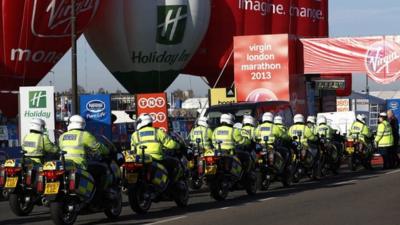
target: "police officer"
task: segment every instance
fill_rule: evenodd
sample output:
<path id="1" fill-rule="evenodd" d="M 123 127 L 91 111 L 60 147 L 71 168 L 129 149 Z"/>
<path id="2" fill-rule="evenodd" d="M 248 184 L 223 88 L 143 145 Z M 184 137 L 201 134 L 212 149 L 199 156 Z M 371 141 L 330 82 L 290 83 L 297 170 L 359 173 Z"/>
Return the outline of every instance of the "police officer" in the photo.
<path id="1" fill-rule="evenodd" d="M 163 130 L 153 127 L 153 121 L 152 117 L 148 114 L 143 114 L 138 117 L 137 122 L 137 131 L 132 134 L 131 139 L 131 149 L 135 151 L 141 155 L 142 147 L 146 147 L 144 149 L 145 154 L 151 155 L 153 159 L 161 163 L 167 168 L 170 178 L 174 178 L 177 174 L 178 170 L 181 166 L 179 159 L 176 157 L 168 156 L 166 151 L 171 151 L 180 149 L 180 144 L 167 135 Z"/>
<path id="2" fill-rule="evenodd" d="M 243 137 L 240 130 L 236 128 L 233 127 L 234 123 L 234 116 L 230 114 L 222 114 L 220 118 L 220 126 L 215 129 L 213 133 L 212 140 L 214 146 L 216 147 L 220 147 L 222 151 L 226 151 L 227 153 L 232 154 L 236 147 L 237 146 L 244 146 L 249 144 L 249 140 L 245 137 Z"/>
<path id="3" fill-rule="evenodd" d="M 296 114 L 293 119 L 294 123 L 289 129 L 288 134 L 292 139 L 296 136 L 302 144 L 303 146 L 308 147 L 309 147 L 308 141 L 309 142 L 311 142 L 316 141 L 316 137 L 312 131 L 308 126 L 304 124 L 304 116 L 300 114 Z"/>
<path id="4" fill-rule="evenodd" d="M 316 125 L 316 117 L 314 116 L 308 116 L 307 119 L 307 125 L 310 129 L 315 136 L 317 134 Z"/>
<path id="5" fill-rule="evenodd" d="M 85 131 L 86 123 L 85 119 L 79 115 L 74 115 L 70 117 L 68 127 L 67 126 L 68 131 L 61 135 L 59 139 L 59 143 L 61 150 L 66 151 L 65 158 L 67 161 L 71 161 L 78 167 L 82 169 L 86 170 L 88 165 L 88 160 L 92 155 L 92 158 L 96 158 L 98 156 L 109 156 L 109 150 L 102 144 L 89 132 Z"/>
<path id="6" fill-rule="evenodd" d="M 243 123 L 243 126 L 241 130 L 242 136 L 246 137 L 248 140 L 253 141 L 254 141 L 256 125 L 254 117 L 253 117 L 250 115 L 244 115 L 242 123 Z"/>
<path id="7" fill-rule="evenodd" d="M 34 164 L 42 164 L 44 157 L 48 154 L 59 152 L 57 146 L 53 144 L 50 140 L 48 135 L 44 134 L 45 130 L 45 121 L 39 118 L 31 119 L 30 126 L 30 133 L 25 136 L 22 143 L 22 150 L 26 151 L 25 156 L 30 159 L 31 159 Z"/>
<path id="8" fill-rule="evenodd" d="M 362 150 L 365 148 L 367 148 L 367 151 L 369 151 L 368 145 L 370 142 L 372 135 L 369 128 L 366 124 L 365 120 L 365 116 L 361 114 L 359 114 L 356 116 L 356 120 L 351 126 L 351 128 L 348 136 L 351 137 L 354 135 L 358 135 L 358 138 L 360 142 L 360 150 Z M 373 152 L 367 152 L 369 153 L 367 154 L 371 153 Z"/>
<path id="9" fill-rule="evenodd" d="M 288 130 L 286 126 L 285 126 L 283 122 L 283 118 L 280 116 L 275 116 L 274 119 L 274 124 L 278 126 L 280 128 L 286 133 L 287 133 L 287 129 Z"/>
<path id="10" fill-rule="evenodd" d="M 256 130 L 256 138 L 258 141 L 260 145 L 267 147 L 266 144 L 274 147 L 277 145 L 279 146 L 283 144 L 288 138 L 288 137 L 285 131 L 278 126 L 273 123 L 274 119 L 273 114 L 269 112 L 267 112 L 263 114 L 262 119 L 262 124 L 259 125 Z M 276 148 L 276 150 L 280 152 L 283 157 L 285 158 L 288 156 L 288 152 L 282 148 Z M 268 140 L 265 144 L 264 138 L 268 136 Z"/>
<path id="11" fill-rule="evenodd" d="M 317 126 L 316 131 L 319 137 L 321 137 L 323 136 L 328 139 L 332 140 L 333 136 L 333 129 L 327 124 L 327 120 L 325 116 L 319 116 L 317 122 Z"/>
<path id="12" fill-rule="evenodd" d="M 386 112 L 383 112 L 379 114 L 379 122 L 377 130 L 377 133 L 375 137 L 375 143 L 377 147 L 380 154 L 382 155 L 384 162 L 383 169 L 388 169 L 390 165 L 389 152 L 391 149 L 393 145 L 393 136 L 392 129 L 388 121 L 387 120 L 387 116 Z"/>
<path id="13" fill-rule="evenodd" d="M 191 130 L 190 134 L 189 135 L 190 142 L 192 146 L 197 146 L 197 140 L 201 140 L 200 141 L 199 145 L 201 149 L 207 150 L 212 148 L 212 130 L 210 127 L 209 129 L 208 120 L 206 117 L 200 117 L 197 121 L 197 126 Z"/>

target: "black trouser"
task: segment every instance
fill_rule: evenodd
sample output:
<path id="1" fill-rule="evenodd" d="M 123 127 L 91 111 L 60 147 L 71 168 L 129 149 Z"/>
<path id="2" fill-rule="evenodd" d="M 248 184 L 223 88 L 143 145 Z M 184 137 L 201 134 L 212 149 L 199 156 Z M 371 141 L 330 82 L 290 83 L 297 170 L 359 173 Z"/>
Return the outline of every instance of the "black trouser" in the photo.
<path id="1" fill-rule="evenodd" d="M 395 145 L 391 147 L 389 151 L 390 164 L 390 168 L 394 168 L 398 166 L 399 166 L 400 162 L 400 160 L 398 156 L 397 151 L 398 146 L 396 145 Z"/>
<path id="2" fill-rule="evenodd" d="M 384 162 L 383 167 L 383 169 L 386 169 L 390 168 L 390 151 L 392 147 L 378 147 L 378 150 L 382 157 Z"/>
<path id="3" fill-rule="evenodd" d="M 250 153 L 246 151 L 236 151 L 236 154 L 242 164 L 242 167 L 245 172 L 249 172 L 252 164 L 252 158 Z"/>
<path id="4" fill-rule="evenodd" d="M 169 178 L 173 181 L 175 181 L 176 177 L 181 169 L 181 164 L 178 158 L 169 156 L 165 156 L 163 160 L 159 161 L 161 164 L 165 166 L 168 172 Z"/>

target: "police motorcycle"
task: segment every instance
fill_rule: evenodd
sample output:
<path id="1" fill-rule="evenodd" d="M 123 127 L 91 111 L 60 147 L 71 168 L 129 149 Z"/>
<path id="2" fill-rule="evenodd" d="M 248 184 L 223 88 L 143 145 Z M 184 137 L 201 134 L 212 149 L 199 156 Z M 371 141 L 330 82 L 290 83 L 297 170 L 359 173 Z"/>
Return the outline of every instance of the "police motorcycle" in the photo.
<path id="1" fill-rule="evenodd" d="M 124 153 L 125 161 L 123 165 L 122 178 L 123 187 L 127 189 L 129 203 L 133 211 L 140 214 L 146 213 L 150 208 L 153 202 L 168 201 L 174 201 L 178 207 L 187 207 L 189 198 L 188 176 L 185 166 L 187 163 L 176 150 L 171 156 L 176 156 L 181 159 L 178 167 L 170 176 L 166 167 L 152 158 L 150 154 L 145 154 L 146 146 L 141 146 L 138 151 L 133 150 L 125 151 Z"/>
<path id="2" fill-rule="evenodd" d="M 307 176 L 314 179 L 318 179 L 321 177 L 322 173 L 321 174 L 323 164 L 320 160 L 320 150 L 314 147 L 312 148 L 308 148 L 301 143 L 302 132 L 298 132 L 297 135 L 292 138 L 292 150 L 295 154 L 295 172 L 293 176 L 293 182 L 298 183 L 303 177 Z"/>
<path id="3" fill-rule="evenodd" d="M 367 169 L 372 169 L 371 161 L 372 159 L 372 147 L 370 144 L 364 145 L 360 139 L 358 134 L 352 134 L 351 136 L 347 137 L 346 146 L 346 153 L 348 156 L 347 163 L 350 170 L 355 171 L 356 171 L 359 166 L 362 166 Z"/>
<path id="4" fill-rule="evenodd" d="M 196 190 L 200 189 L 203 186 L 204 170 L 203 160 L 201 160 L 203 155 L 203 150 L 200 146 L 201 140 L 200 138 L 196 139 L 196 145 L 194 146 L 190 146 L 187 151 L 188 167 L 190 174 L 189 184 L 191 189 Z"/>
<path id="5" fill-rule="evenodd" d="M 321 152 L 320 159 L 320 164 L 322 164 L 321 169 L 321 175 L 326 175 L 330 170 L 333 174 L 337 174 L 340 167 L 340 157 L 339 152 L 336 146 L 332 142 L 332 141 L 322 134 L 323 135 L 318 135 L 319 143 L 319 148 Z"/>
<path id="6" fill-rule="evenodd" d="M 78 214 L 89 214 L 103 211 L 108 218 L 113 219 L 118 217 L 122 210 L 122 197 L 120 184 L 121 182 L 121 173 L 119 167 L 123 162 L 123 157 L 107 138 L 101 137 L 104 141 L 106 146 L 110 151 L 110 157 L 106 158 L 99 156 L 94 156 L 88 155 L 88 167 L 87 171 L 79 168 L 71 161 L 65 159 L 66 151 L 61 151 L 59 160 L 48 161 L 44 163 L 42 173 L 39 175 L 43 177 L 43 184 L 37 184 L 42 186 L 44 192 L 42 201 L 43 205 L 49 206 L 52 220 L 56 225 L 67 225 L 74 224 L 77 218 Z M 97 175 L 95 181 L 93 173 Z"/>
<path id="7" fill-rule="evenodd" d="M 280 180 L 285 187 L 289 187 L 292 183 L 294 173 L 295 165 L 295 161 L 289 149 L 285 148 L 278 142 L 272 145 L 268 143 L 269 137 L 265 135 L 264 140 L 265 145 L 257 147 L 257 161 L 256 165 L 259 172 L 261 176 L 261 190 L 267 190 L 272 182 L 276 180 Z M 281 152 L 285 153 L 283 156 Z"/>
<path id="8" fill-rule="evenodd" d="M 222 141 L 217 141 L 218 149 L 210 150 L 205 151 L 203 158 L 205 169 L 204 176 L 213 198 L 218 201 L 221 201 L 226 199 L 230 191 L 245 189 L 248 195 L 255 195 L 257 191 L 257 180 L 254 163 L 251 159 L 246 169 L 240 160 L 236 155 L 235 152 L 230 153 L 226 151 L 221 150 Z"/>
<path id="9" fill-rule="evenodd" d="M 43 190 L 39 184 L 42 182 L 41 177 L 37 175 L 41 169 L 41 165 L 36 164 L 29 158 L 25 157 L 26 151 L 21 150 L 22 158 L 7 159 L 0 169 L 0 187 L 4 187 L 2 193 L 4 198 L 8 199 L 11 210 L 15 215 L 20 216 L 24 216 L 29 215 L 32 211 L 35 205 L 42 205 L 41 198 L 41 194 Z"/>

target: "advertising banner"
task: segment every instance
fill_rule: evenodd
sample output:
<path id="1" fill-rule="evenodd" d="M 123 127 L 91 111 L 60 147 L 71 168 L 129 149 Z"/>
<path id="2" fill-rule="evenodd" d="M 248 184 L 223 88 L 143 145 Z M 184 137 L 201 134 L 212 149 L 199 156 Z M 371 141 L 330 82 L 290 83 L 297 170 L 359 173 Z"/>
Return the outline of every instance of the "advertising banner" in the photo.
<path id="1" fill-rule="evenodd" d="M 51 141 L 55 140 L 54 132 L 55 128 L 55 117 L 54 94 L 54 87 L 38 86 L 36 87 L 20 87 L 19 92 L 19 97 L 20 133 L 20 141 L 29 133 L 29 128 L 31 120 L 35 118 L 39 118 L 44 120 L 46 124 L 46 129 Z"/>
<path id="2" fill-rule="evenodd" d="M 237 101 L 236 94 L 236 90 L 232 90 L 225 88 L 214 88 L 209 90 L 209 100 L 210 106 L 223 104 L 236 103 Z"/>
<path id="3" fill-rule="evenodd" d="M 93 134 L 99 136 L 104 136 L 111 140 L 112 140 L 112 136 L 111 125 L 112 124 L 111 117 L 111 100 L 110 95 L 80 95 L 80 114 L 86 121 L 86 129 Z"/>
<path id="4" fill-rule="evenodd" d="M 221 72 L 224 71 L 223 78 L 219 80 L 218 87 L 227 87 L 231 85 L 233 80 L 232 76 L 234 69 L 232 52 L 233 48 L 232 37 L 236 36 L 251 35 L 278 34 L 286 33 L 296 35 L 303 37 L 327 37 L 329 33 L 328 30 L 328 0 L 298 0 L 294 1 L 284 0 L 214 0 L 212 3 L 212 8 L 210 21 L 207 33 L 195 55 L 186 67 L 184 72 L 190 74 L 200 74 L 208 79 L 209 83 L 213 86 L 217 80 Z"/>
<path id="5" fill-rule="evenodd" d="M 138 116 L 145 113 L 151 115 L 153 119 L 153 126 L 165 130 L 163 131 L 168 131 L 168 123 L 167 98 L 166 93 L 152 93 L 150 94 L 140 94 L 136 95 L 136 105 L 137 109 L 136 111 Z"/>
<path id="6" fill-rule="evenodd" d="M 386 84 L 396 81 L 400 76 L 400 36 L 377 36 L 373 37 L 341 38 L 301 39 L 304 49 L 304 74 L 335 73 L 367 73 L 371 79 L 379 83 Z"/>
<path id="7" fill-rule="evenodd" d="M 400 99 L 390 99 L 388 100 L 387 101 L 387 107 L 388 111 L 389 109 L 392 110 L 397 119 L 400 121 Z"/>
<path id="8" fill-rule="evenodd" d="M 251 101 L 255 102 L 260 101 L 283 100 L 290 101 L 289 88 L 289 37 L 286 33 L 281 35 L 270 35 L 242 36 L 234 37 L 234 62 L 235 86 L 237 90 L 237 97 L 238 101 Z"/>

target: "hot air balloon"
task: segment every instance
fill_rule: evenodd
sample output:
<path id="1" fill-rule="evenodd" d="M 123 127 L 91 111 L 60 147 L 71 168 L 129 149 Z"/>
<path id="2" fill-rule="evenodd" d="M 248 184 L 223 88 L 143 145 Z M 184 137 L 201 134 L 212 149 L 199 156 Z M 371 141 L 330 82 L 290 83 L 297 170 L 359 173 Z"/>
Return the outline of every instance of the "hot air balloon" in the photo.
<path id="1" fill-rule="evenodd" d="M 84 34 L 93 50 L 114 76 L 129 92 L 134 93 L 154 92 L 163 91 L 172 83 L 189 61 L 201 42 L 208 28 L 210 12 L 210 0 L 127 0 L 113 1 L 109 0 L 104 2 L 92 24 Z"/>
<path id="2" fill-rule="evenodd" d="M 0 6 L 0 25 L 1 29 L 0 42 L 0 49 L 2 54 L 0 54 L 0 90 L 17 91 L 19 86 L 36 85 L 64 55 L 71 45 L 70 30 L 71 5 L 70 0 L 2 0 Z M 101 0 L 76 0 L 77 25 L 78 35 L 82 33 L 83 29 L 87 26 L 96 13 L 101 4 Z M 17 95 L 9 95 L 3 93 L 0 103 L 0 109 L 6 114 L 10 116 L 15 116 L 17 109 Z"/>
<path id="3" fill-rule="evenodd" d="M 233 81 L 233 37 L 243 35 L 277 34 L 284 33 L 294 34 L 305 37 L 324 37 L 328 36 L 328 0 L 254 0 L 217 0 L 212 2 L 212 10 L 209 27 L 206 35 L 198 50 L 190 62 L 185 69 L 183 73 L 205 76 L 212 87 L 215 83 L 221 73 L 222 75 L 217 86 L 226 87 L 231 85 Z"/>

